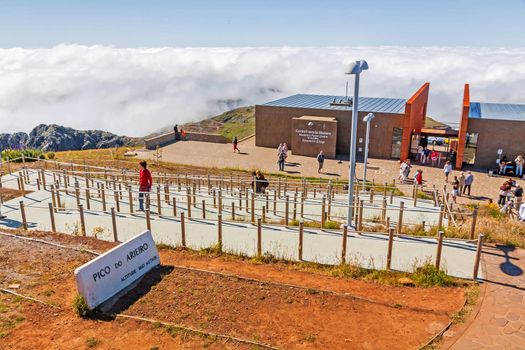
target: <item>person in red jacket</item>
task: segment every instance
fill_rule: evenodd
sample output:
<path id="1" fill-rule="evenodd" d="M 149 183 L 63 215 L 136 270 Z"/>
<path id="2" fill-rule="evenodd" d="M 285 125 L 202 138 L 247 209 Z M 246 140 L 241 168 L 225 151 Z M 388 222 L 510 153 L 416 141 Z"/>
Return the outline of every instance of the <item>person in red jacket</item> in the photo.
<path id="1" fill-rule="evenodd" d="M 144 196 L 146 193 L 146 199 L 151 190 L 152 182 L 152 177 L 150 172 L 147 168 L 147 161 L 142 161 L 138 164 L 140 165 L 139 178 L 139 211 L 144 211 Z"/>
<path id="2" fill-rule="evenodd" d="M 415 178 L 417 185 L 422 186 L 423 184 L 423 174 L 422 176 L 423 171 L 421 170 L 417 170 L 415 177 Z"/>

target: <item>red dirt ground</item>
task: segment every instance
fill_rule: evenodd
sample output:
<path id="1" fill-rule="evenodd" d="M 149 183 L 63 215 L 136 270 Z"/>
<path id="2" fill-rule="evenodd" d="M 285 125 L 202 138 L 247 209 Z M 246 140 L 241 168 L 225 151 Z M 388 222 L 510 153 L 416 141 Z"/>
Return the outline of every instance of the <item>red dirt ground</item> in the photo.
<path id="1" fill-rule="evenodd" d="M 116 308 L 127 314 L 184 325 L 209 332 L 220 333 L 268 344 L 281 349 L 375 349 L 380 348 L 403 349 L 417 348 L 448 323 L 451 315 L 462 306 L 464 300 L 462 288 L 434 288 L 390 287 L 367 281 L 335 278 L 311 272 L 296 271 L 283 264 L 256 264 L 229 258 L 207 256 L 185 251 L 162 249 L 160 253 L 163 267 L 156 273 L 149 273 L 132 293 L 120 300 Z M 52 349 L 127 349 L 222 348 L 252 349 L 253 346 L 220 339 L 203 338 L 194 334 L 173 330 L 169 332 L 155 324 L 117 318 L 109 321 L 81 319 L 72 312 L 71 303 L 76 291 L 73 275 L 74 268 L 94 257 L 90 254 L 0 235 L 0 286 L 5 289 L 11 284 L 21 284 L 16 292 L 56 304 L 60 309 L 27 301 L 5 294 L 0 294 L 0 349 Z M 42 239 L 80 248 L 102 251 L 109 249 L 114 244 L 93 239 L 46 233 L 29 233 Z M 187 266 L 262 280 L 267 282 L 259 282 L 184 269 L 178 266 Z M 291 283 L 305 288 L 292 288 L 278 283 Z M 335 292 L 339 294 L 317 292 L 314 288 Z M 356 299 L 343 293 L 366 298 L 370 301 Z"/>

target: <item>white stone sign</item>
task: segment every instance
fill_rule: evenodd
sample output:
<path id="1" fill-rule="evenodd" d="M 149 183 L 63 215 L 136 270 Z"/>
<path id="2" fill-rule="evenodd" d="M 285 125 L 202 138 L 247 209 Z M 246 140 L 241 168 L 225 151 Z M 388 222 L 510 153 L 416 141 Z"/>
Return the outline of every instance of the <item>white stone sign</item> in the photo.
<path id="1" fill-rule="evenodd" d="M 156 266 L 160 264 L 160 259 L 150 231 L 146 231 L 117 246 L 87 263 L 79 267 L 74 271 L 78 290 L 80 294 L 84 297 L 90 309 L 94 308 L 110 298 L 128 286 Z"/>

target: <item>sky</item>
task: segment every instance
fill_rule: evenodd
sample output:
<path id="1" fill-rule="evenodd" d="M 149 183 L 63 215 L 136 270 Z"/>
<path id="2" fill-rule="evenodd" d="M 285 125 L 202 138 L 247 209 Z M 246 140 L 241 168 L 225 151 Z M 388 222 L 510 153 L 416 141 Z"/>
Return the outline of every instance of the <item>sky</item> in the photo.
<path id="1" fill-rule="evenodd" d="M 55 123 L 82 129 L 100 129 L 132 136 L 142 136 L 168 125 L 201 119 L 237 106 L 260 103 L 295 93 L 343 94 L 347 77 L 343 74 L 345 65 L 352 60 L 365 58 L 371 67 L 361 79 L 361 93 L 365 96 L 408 98 L 426 81 L 431 85 L 428 114 L 436 119 L 453 122 L 458 120 L 464 82 L 470 83 L 472 100 L 486 102 L 525 103 L 525 0 L 446 0 L 436 1 L 266 0 L 116 1 L 0 0 L 0 132 L 29 131 L 39 123 Z"/>

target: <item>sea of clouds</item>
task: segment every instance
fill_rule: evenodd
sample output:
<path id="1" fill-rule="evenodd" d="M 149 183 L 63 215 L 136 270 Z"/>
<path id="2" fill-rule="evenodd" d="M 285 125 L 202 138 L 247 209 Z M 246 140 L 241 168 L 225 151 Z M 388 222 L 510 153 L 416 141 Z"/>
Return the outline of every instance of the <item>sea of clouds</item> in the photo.
<path id="1" fill-rule="evenodd" d="M 164 126 L 191 121 L 214 115 L 236 106 L 261 103 L 291 94 L 310 93 L 344 95 L 347 78 L 344 74 L 345 65 L 350 61 L 365 58 L 371 69 L 361 76 L 361 96 L 408 98 L 425 82 L 431 82 L 428 115 L 443 121 L 458 122 L 464 82 L 470 83 L 472 101 L 525 103 L 525 49 L 452 48 L 446 47 L 407 47 L 255 48 L 119 48 L 104 46 L 59 45 L 51 48 L 35 49 L 0 49 L 0 132 L 28 131 L 40 123 L 54 123 L 81 129 L 99 129 L 132 136 L 143 136 Z"/>

